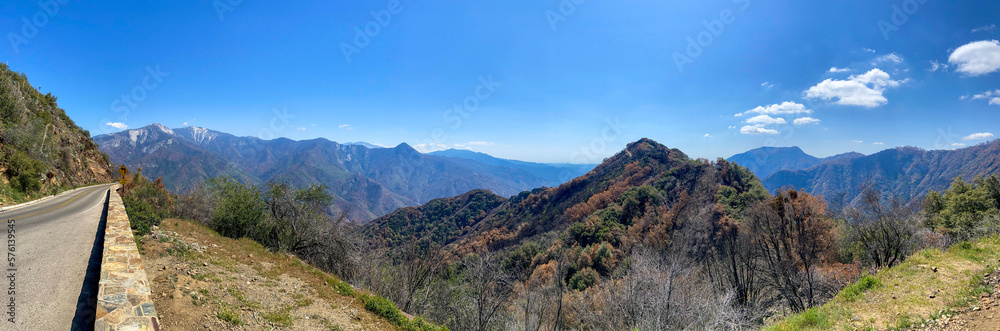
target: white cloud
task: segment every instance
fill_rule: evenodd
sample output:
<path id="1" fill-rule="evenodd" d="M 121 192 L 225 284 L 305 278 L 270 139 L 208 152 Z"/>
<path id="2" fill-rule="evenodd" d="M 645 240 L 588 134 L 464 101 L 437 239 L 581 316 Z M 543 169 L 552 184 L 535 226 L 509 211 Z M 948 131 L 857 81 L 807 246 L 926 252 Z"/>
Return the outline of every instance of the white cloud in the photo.
<path id="1" fill-rule="evenodd" d="M 883 142 L 876 142 L 872 143 L 872 145 L 885 145 L 885 143 Z"/>
<path id="2" fill-rule="evenodd" d="M 882 56 L 880 56 L 875 59 L 873 64 L 876 64 L 886 62 L 891 62 L 896 64 L 900 64 L 904 62 L 904 59 L 898 54 L 894 53 L 890 53 Z"/>
<path id="3" fill-rule="evenodd" d="M 963 143 L 952 143 L 951 146 L 954 147 L 962 147 L 967 146 Z"/>
<path id="4" fill-rule="evenodd" d="M 981 140 L 990 139 L 994 137 L 995 136 L 991 133 L 987 132 L 984 132 L 980 133 L 976 133 L 963 137 L 962 140 Z"/>
<path id="5" fill-rule="evenodd" d="M 978 27 L 971 30 L 972 33 L 983 32 L 991 32 L 996 30 L 996 25 L 994 24 L 990 24 L 990 25 Z"/>
<path id="6" fill-rule="evenodd" d="M 928 62 L 931 64 L 931 67 L 927 70 L 932 72 L 937 71 L 941 69 L 946 69 L 950 66 L 948 64 L 944 64 L 939 62 L 936 60 L 932 60 Z"/>
<path id="7" fill-rule="evenodd" d="M 793 120 L 793 124 L 796 125 L 816 124 L 820 122 L 820 120 L 815 118 L 809 117 L 803 117 L 801 118 L 797 118 Z"/>
<path id="8" fill-rule="evenodd" d="M 727 128 L 732 129 L 733 129 L 737 127 L 738 126 L 732 125 Z"/>
<path id="9" fill-rule="evenodd" d="M 867 51 L 865 52 L 875 53 L 876 51 L 872 49 L 863 47 L 862 50 Z"/>
<path id="10" fill-rule="evenodd" d="M 1000 89 L 991 91 L 986 91 L 982 93 L 976 94 L 971 97 L 971 99 L 976 100 L 981 99 L 985 99 L 989 100 L 988 105 L 996 105 L 1000 106 Z M 960 100 L 968 99 L 968 96 L 963 96 Z"/>
<path id="11" fill-rule="evenodd" d="M 188 122 L 184 122 L 183 121 L 182 126 L 186 127 L 190 125 L 189 124 Z"/>
<path id="12" fill-rule="evenodd" d="M 300 127 L 298 128 L 297 129 L 297 130 L 301 131 L 305 131 L 308 129 L 304 127 Z"/>
<path id="13" fill-rule="evenodd" d="M 769 116 L 765 114 L 759 115 L 746 120 L 745 122 L 751 124 L 787 124 L 786 120 L 782 118 L 774 118 Z"/>
<path id="14" fill-rule="evenodd" d="M 752 125 L 748 125 L 741 128 L 741 134 L 751 134 L 755 135 L 760 134 L 777 134 L 781 132 L 773 129 L 765 129 L 763 124 L 756 124 Z"/>
<path id="15" fill-rule="evenodd" d="M 841 105 L 858 106 L 871 108 L 886 104 L 888 100 L 884 97 L 883 92 L 886 88 L 897 87 L 905 81 L 892 80 L 889 74 L 876 68 L 860 75 L 852 75 L 846 80 L 827 79 L 812 87 L 804 92 L 806 98 L 815 98 L 827 100 L 837 99 L 835 103 Z"/>
<path id="16" fill-rule="evenodd" d="M 851 69 L 847 68 L 842 68 L 832 67 L 827 71 L 830 73 L 838 73 L 851 71 Z"/>
<path id="17" fill-rule="evenodd" d="M 793 102 L 787 101 L 780 104 L 774 104 L 766 106 L 760 106 L 742 113 L 736 114 L 736 116 L 741 116 L 753 113 L 760 114 L 776 115 L 797 114 L 805 114 L 812 113 L 812 110 L 806 109 L 804 105 Z"/>
<path id="18" fill-rule="evenodd" d="M 342 124 L 338 126 L 338 128 L 350 131 L 351 130 L 353 130 L 353 127 L 351 125 L 347 124 Z"/>
<path id="19" fill-rule="evenodd" d="M 969 95 L 963 95 L 959 97 L 959 100 L 965 100 L 969 98 Z"/>
<path id="20" fill-rule="evenodd" d="M 449 148 L 447 145 L 438 143 L 426 143 L 422 144 L 419 144 L 411 146 L 418 151 L 422 153 L 427 153 L 437 151 L 445 150 Z"/>
<path id="21" fill-rule="evenodd" d="M 108 122 L 103 124 L 122 130 L 128 129 L 128 125 L 122 122 Z"/>
<path id="22" fill-rule="evenodd" d="M 471 141 L 466 143 L 467 145 L 482 146 L 487 146 L 495 144 L 493 142 L 479 141 Z"/>
<path id="23" fill-rule="evenodd" d="M 959 47 L 949 56 L 949 63 L 957 66 L 956 71 L 969 76 L 978 76 L 994 72 L 1000 70 L 1000 41 L 994 40 L 983 40 L 969 43 Z"/>
<path id="24" fill-rule="evenodd" d="M 865 141 L 859 140 L 852 140 L 851 142 L 859 144 L 863 143 Z"/>
<path id="25" fill-rule="evenodd" d="M 707 133 L 702 137 L 706 138 L 710 138 L 713 137 L 713 136 Z"/>
<path id="26" fill-rule="evenodd" d="M 772 84 L 768 82 L 765 82 L 761 84 L 761 86 L 767 89 L 771 89 L 769 88 L 773 87 L 773 84 Z"/>

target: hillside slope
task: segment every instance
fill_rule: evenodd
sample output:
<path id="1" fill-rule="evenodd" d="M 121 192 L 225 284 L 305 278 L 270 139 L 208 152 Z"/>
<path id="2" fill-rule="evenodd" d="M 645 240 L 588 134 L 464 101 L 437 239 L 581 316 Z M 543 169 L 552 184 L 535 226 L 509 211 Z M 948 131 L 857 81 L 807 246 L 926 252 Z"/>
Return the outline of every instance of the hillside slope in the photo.
<path id="1" fill-rule="evenodd" d="M 777 172 L 762 181 L 769 191 L 785 186 L 795 187 L 831 199 L 836 199 L 840 194 L 844 194 L 844 202 L 850 202 L 857 198 L 861 191 L 863 183 L 869 182 L 886 196 L 893 196 L 906 200 L 924 195 L 931 190 L 945 190 L 955 177 L 962 176 L 967 179 L 980 175 L 997 174 L 1000 170 L 1000 140 L 955 150 L 937 150 L 929 151 L 913 147 L 904 147 L 886 150 L 863 157 L 829 162 L 804 170 L 785 170 Z"/>
<path id="2" fill-rule="evenodd" d="M 283 330 L 394 330 L 399 329 L 387 320 L 368 311 L 362 301 L 354 299 L 354 290 L 336 278 L 313 267 L 292 256 L 270 252 L 260 245 L 247 239 L 235 240 L 223 237 L 202 226 L 182 220 L 170 219 L 163 221 L 160 228 L 142 239 L 141 249 L 144 265 L 148 273 L 155 307 L 166 330 L 212 329 L 217 330 L 269 330 L 277 328 Z"/>
<path id="3" fill-rule="evenodd" d="M 956 313 L 987 311 L 997 306 L 989 294 L 998 290 L 996 262 L 1000 257 L 1000 237 L 992 236 L 972 242 L 959 243 L 943 251 L 936 248 L 929 248 L 913 254 L 903 263 L 888 269 L 881 270 L 873 276 L 863 277 L 856 283 L 845 288 L 832 300 L 821 306 L 774 321 L 764 330 L 804 330 L 921 329 L 928 326 L 930 330 L 941 330 Z M 955 330 L 995 329 L 995 321 L 994 328 L 975 327 L 971 325 L 953 325 Z M 970 319 L 992 320 L 992 312 L 987 316 L 969 316 Z"/>
<path id="4" fill-rule="evenodd" d="M 541 240 L 553 236 L 569 238 L 568 244 L 586 247 L 604 242 L 623 249 L 637 245 L 662 248 L 670 246 L 680 249 L 695 249 L 705 233 L 713 233 L 719 217 L 728 213 L 739 213 L 749 202 L 764 198 L 767 194 L 751 172 L 721 159 L 715 163 L 690 159 L 682 151 L 668 148 L 647 138 L 629 144 L 626 149 L 608 159 L 589 173 L 554 188 L 539 188 L 505 200 L 484 192 L 471 192 L 451 199 L 437 200 L 420 207 L 403 209 L 382 217 L 367 225 L 366 231 L 376 243 L 397 246 L 415 238 L 422 238 L 460 253 L 482 249 L 497 250 L 518 245 L 526 241 Z"/>
<path id="5" fill-rule="evenodd" d="M 112 181 L 114 177 L 108 157 L 100 151 L 88 132 L 75 124 L 57 104 L 55 95 L 39 93 L 28 81 L 26 75 L 12 71 L 6 64 L 0 64 L 0 174 L 0 203 L 12 202 L 27 193 L 56 190 L 60 187 Z"/>

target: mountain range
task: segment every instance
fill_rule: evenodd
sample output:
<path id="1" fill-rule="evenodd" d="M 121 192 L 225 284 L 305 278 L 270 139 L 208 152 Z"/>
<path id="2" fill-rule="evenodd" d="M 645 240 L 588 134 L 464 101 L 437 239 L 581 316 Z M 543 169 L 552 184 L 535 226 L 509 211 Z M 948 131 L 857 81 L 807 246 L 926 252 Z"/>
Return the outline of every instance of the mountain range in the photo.
<path id="1" fill-rule="evenodd" d="M 176 192 L 182 192 L 211 177 L 230 176 L 246 183 L 260 184 L 272 181 L 283 181 L 296 186 L 305 186 L 318 183 L 328 186 L 337 198 L 336 205 L 354 220 L 364 222 L 403 207 L 423 204 L 435 198 L 455 196 L 476 189 L 485 189 L 503 196 L 512 196 L 522 191 L 553 184 L 554 179 L 544 178 L 524 169 L 550 169 L 546 165 L 527 163 L 496 162 L 492 164 L 483 164 L 467 158 L 423 154 L 404 143 L 392 148 L 370 148 L 364 143 L 341 144 L 321 138 L 299 141 L 282 138 L 267 140 L 254 137 L 241 137 L 200 127 L 170 129 L 158 123 L 144 127 L 95 137 L 95 141 L 114 163 L 142 168 L 143 173 L 150 177 L 163 177 L 168 188 Z M 574 177 L 590 169 L 571 168 L 570 176 Z"/>
<path id="2" fill-rule="evenodd" d="M 931 190 L 942 190 L 947 188 L 955 177 L 961 176 L 967 180 L 980 175 L 1000 174 L 1000 139 L 985 143 L 954 150 L 926 150 L 914 147 L 902 147 L 884 150 L 867 156 L 830 160 L 806 169 L 777 171 L 763 180 L 764 187 L 772 191 L 784 186 L 795 187 L 824 197 L 832 203 L 850 203 L 857 198 L 865 185 L 869 185 L 882 192 L 883 196 L 893 196 L 905 201 L 925 195 Z"/>
<path id="3" fill-rule="evenodd" d="M 853 152 L 844 153 L 825 158 L 818 158 L 805 153 L 799 147 L 794 146 L 790 147 L 761 147 L 742 153 L 731 156 L 727 160 L 748 168 L 761 179 L 767 178 L 774 173 L 781 170 L 795 170 L 806 169 L 820 164 L 825 162 L 843 159 L 852 159 L 865 156 L 864 154 Z"/>

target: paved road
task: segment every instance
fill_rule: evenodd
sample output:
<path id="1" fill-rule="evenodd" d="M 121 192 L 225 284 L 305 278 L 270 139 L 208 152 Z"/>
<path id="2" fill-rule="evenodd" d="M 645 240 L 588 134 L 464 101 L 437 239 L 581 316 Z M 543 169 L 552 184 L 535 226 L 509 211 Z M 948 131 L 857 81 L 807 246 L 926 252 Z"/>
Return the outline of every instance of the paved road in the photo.
<path id="1" fill-rule="evenodd" d="M 93 305 L 96 277 L 100 270 L 100 248 L 94 250 L 96 243 L 102 242 L 103 232 L 100 228 L 106 218 L 105 203 L 111 183 L 72 190 L 37 203 L 0 212 L 0 217 L 9 239 L 12 219 L 14 234 L 14 280 L 15 292 L 13 296 L 9 294 L 11 270 L 8 253 L 2 260 L 5 279 L 1 282 L 2 292 L 3 320 L 0 324 L 0 330 L 56 330 L 85 329 L 93 327 Z M 15 300 L 15 323 L 9 322 L 11 297 Z M 4 251 L 9 253 L 11 241 L 3 244 Z M 78 305 L 82 307 L 81 313 L 77 314 Z M 92 261 L 92 257 L 96 257 L 96 266 Z M 85 277 L 89 284 L 85 286 Z"/>

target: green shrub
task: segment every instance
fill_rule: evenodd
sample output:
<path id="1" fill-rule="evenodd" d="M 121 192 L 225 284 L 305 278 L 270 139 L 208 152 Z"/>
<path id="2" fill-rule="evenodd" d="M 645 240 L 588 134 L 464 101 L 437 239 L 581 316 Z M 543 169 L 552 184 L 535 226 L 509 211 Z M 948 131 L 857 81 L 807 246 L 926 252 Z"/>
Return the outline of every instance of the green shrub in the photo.
<path id="1" fill-rule="evenodd" d="M 154 209 L 148 202 L 136 198 L 132 196 L 127 195 L 122 198 L 130 222 L 130 226 L 137 236 L 144 236 L 150 232 L 152 226 L 158 226 L 162 220 L 168 216 L 167 211 Z"/>
<path id="2" fill-rule="evenodd" d="M 29 193 L 37 191 L 41 188 L 41 174 L 45 168 L 44 163 L 27 155 L 26 153 L 20 150 L 6 149 L 4 152 L 4 161 L 8 164 L 7 174 L 10 179 L 11 185 L 14 189 L 23 193 Z"/>
<path id="3" fill-rule="evenodd" d="M 874 288 L 881 287 L 882 285 L 881 281 L 873 275 L 864 275 L 855 283 L 847 286 L 841 290 L 840 294 L 846 301 L 854 301 L 867 291 Z"/>
<path id="4" fill-rule="evenodd" d="M 573 289 L 582 291 L 594 285 L 600 277 L 598 273 L 594 269 L 588 268 L 584 268 L 576 273 L 570 278 L 568 286 Z"/>
<path id="5" fill-rule="evenodd" d="M 209 180 L 209 186 L 218 200 L 212 216 L 212 227 L 221 235 L 232 238 L 238 238 L 247 237 L 261 242 L 259 234 L 270 232 L 265 223 L 266 218 L 267 206 L 260 191 L 253 186 L 246 186 L 229 177 L 215 178 Z"/>

